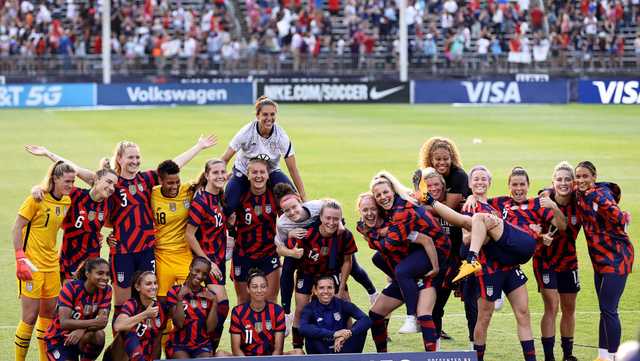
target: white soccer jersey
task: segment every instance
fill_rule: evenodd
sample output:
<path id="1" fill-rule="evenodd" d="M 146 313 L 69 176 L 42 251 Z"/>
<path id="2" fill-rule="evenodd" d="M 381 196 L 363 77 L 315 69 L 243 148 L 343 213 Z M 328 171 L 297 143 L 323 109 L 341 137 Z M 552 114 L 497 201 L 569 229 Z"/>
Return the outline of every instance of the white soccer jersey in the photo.
<path id="1" fill-rule="evenodd" d="M 322 200 L 314 200 L 303 203 L 303 207 L 309 212 L 310 217 L 304 221 L 300 222 L 294 222 L 291 220 L 284 214 L 278 217 L 277 222 L 277 228 L 275 240 L 275 245 L 285 245 L 287 241 L 289 231 L 295 228 L 304 228 L 312 224 L 318 219 L 323 202 Z"/>
<path id="2" fill-rule="evenodd" d="M 241 128 L 228 145 L 237 152 L 234 163 L 234 167 L 243 174 L 247 176 L 247 168 L 249 160 L 262 154 L 268 155 L 270 159 L 269 161 L 270 171 L 279 169 L 280 156 L 288 157 L 294 155 L 294 150 L 291 142 L 288 136 L 284 130 L 276 124 L 273 125 L 272 131 L 269 137 L 265 138 L 260 135 L 258 131 L 258 121 L 254 120 L 242 128 Z"/>

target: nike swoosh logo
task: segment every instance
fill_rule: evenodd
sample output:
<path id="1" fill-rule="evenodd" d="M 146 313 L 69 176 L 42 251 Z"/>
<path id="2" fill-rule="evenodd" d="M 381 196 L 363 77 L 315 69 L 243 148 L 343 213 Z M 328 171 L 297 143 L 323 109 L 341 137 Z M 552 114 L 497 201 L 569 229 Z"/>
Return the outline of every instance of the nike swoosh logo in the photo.
<path id="1" fill-rule="evenodd" d="M 398 86 L 396 87 L 381 91 L 377 91 L 377 87 L 373 87 L 370 92 L 370 96 L 371 100 L 378 100 L 388 96 L 389 95 L 397 92 L 403 89 L 405 87 L 403 86 Z"/>

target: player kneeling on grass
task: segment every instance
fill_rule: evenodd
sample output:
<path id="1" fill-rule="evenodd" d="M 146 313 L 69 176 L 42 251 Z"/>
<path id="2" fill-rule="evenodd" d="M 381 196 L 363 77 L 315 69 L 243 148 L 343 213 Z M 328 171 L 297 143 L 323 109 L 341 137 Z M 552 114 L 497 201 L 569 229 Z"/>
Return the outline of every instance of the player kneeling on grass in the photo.
<path id="1" fill-rule="evenodd" d="M 83 360 L 95 360 L 102 351 L 105 341 L 105 334 L 103 329 L 107 326 L 111 304 L 112 290 L 109 284 L 109 265 L 107 261 L 101 258 L 87 260 L 77 271 L 77 279 L 66 283 L 62 289 L 57 302 L 58 311 L 52 325 L 47 331 L 44 339 L 47 346 L 47 355 L 49 360 L 64 361 L 77 361 L 79 357 Z"/>
<path id="2" fill-rule="evenodd" d="M 306 349 L 308 354 L 349 353 L 362 353 L 368 330 L 371 326 L 371 320 L 351 302 L 336 297 L 336 286 L 335 279 L 331 276 L 322 276 L 315 280 L 315 298 L 303 308 L 300 320 L 300 332 L 306 341 Z M 355 323 L 349 327 L 349 319 L 354 319 Z"/>
<path id="3" fill-rule="evenodd" d="M 213 356 L 212 344 L 209 336 L 215 329 L 217 324 L 216 301 L 215 294 L 203 285 L 208 278 L 212 267 L 210 261 L 204 257 L 196 256 L 192 261 L 189 267 L 189 274 L 184 284 L 173 286 L 167 294 L 167 306 L 171 313 L 174 326 L 167 343 L 166 353 L 169 358 L 182 359 L 206 357 Z"/>

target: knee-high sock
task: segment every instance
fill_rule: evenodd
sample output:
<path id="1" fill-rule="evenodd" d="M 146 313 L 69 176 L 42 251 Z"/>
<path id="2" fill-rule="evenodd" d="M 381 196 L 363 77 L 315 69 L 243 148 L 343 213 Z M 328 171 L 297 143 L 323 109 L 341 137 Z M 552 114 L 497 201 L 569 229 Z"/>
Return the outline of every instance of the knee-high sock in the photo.
<path id="1" fill-rule="evenodd" d="M 292 345 L 294 349 L 302 349 L 304 346 L 304 339 L 302 335 L 301 335 L 298 327 L 292 327 Z"/>
<path id="2" fill-rule="evenodd" d="M 424 315 L 418 317 L 419 324 L 420 324 L 425 351 L 430 352 L 436 351 L 437 343 L 437 338 L 436 328 L 435 324 L 431 315 Z"/>
<path id="3" fill-rule="evenodd" d="M 39 352 L 40 358 L 39 356 L 40 361 L 48 361 L 46 343 L 44 339 L 44 335 L 52 322 L 52 319 L 46 318 L 39 316 L 35 326 L 36 331 L 36 335 L 38 340 L 38 344 Z"/>
<path id="4" fill-rule="evenodd" d="M 550 336 L 552 337 L 541 337 L 541 342 L 543 347 L 545 359 L 545 361 L 555 361 L 554 352 L 555 336 Z"/>
<path id="5" fill-rule="evenodd" d="M 563 358 L 566 358 L 573 355 L 573 337 L 561 337 L 561 345 L 563 352 Z"/>
<path id="6" fill-rule="evenodd" d="M 28 351 L 34 327 L 34 325 L 29 325 L 21 320 L 18 325 L 15 334 L 15 341 L 14 339 L 15 347 L 15 361 L 25 361 Z"/>
<path id="7" fill-rule="evenodd" d="M 289 314 L 291 313 L 291 302 L 293 295 L 294 290 L 296 263 L 297 265 L 296 259 L 289 257 L 285 257 L 283 263 L 282 267 L 282 271 L 280 279 L 280 287 L 281 305 L 286 313 Z"/>
<path id="8" fill-rule="evenodd" d="M 376 348 L 377 352 L 387 352 L 387 323 L 385 317 L 372 311 L 369 311 L 369 317 L 372 322 L 371 331 L 372 335 Z"/>
<path id="9" fill-rule="evenodd" d="M 532 340 L 529 340 L 525 341 L 520 341 L 523 352 L 524 360 L 527 361 L 536 361 L 536 357 L 535 350 L 534 341 Z"/>
<path id="10" fill-rule="evenodd" d="M 474 343 L 473 348 L 476 352 L 478 361 L 484 361 L 484 356 L 486 348 L 486 344 L 480 345 Z"/>
<path id="11" fill-rule="evenodd" d="M 218 302 L 217 309 L 217 313 L 218 321 L 215 330 L 210 334 L 210 338 L 212 345 L 212 349 L 214 354 L 218 347 L 224 327 L 224 324 L 229 313 L 229 300 L 223 300 Z"/>
<path id="12" fill-rule="evenodd" d="M 357 260 L 353 254 L 352 256 L 352 268 L 350 274 L 356 282 L 360 283 L 365 289 L 369 295 L 375 294 L 376 289 L 366 271 L 358 264 Z"/>
<path id="13" fill-rule="evenodd" d="M 421 248 L 411 252 L 411 253 L 396 266 L 395 270 L 396 278 L 406 304 L 407 315 L 416 315 L 418 296 L 418 288 L 415 279 L 425 274 L 431 269 L 431 265 L 425 251 Z"/>

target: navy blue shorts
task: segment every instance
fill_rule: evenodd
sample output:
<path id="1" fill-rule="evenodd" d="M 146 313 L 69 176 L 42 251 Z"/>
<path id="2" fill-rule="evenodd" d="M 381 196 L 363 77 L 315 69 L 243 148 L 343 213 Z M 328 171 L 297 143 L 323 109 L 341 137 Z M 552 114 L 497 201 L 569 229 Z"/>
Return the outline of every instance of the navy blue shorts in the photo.
<path id="1" fill-rule="evenodd" d="M 222 262 L 221 264 L 216 264 L 220 270 L 222 274 L 222 279 L 216 279 L 212 273 L 210 273 L 208 278 L 209 279 L 205 280 L 205 285 L 220 285 L 225 286 L 226 284 L 226 262 Z"/>
<path id="2" fill-rule="evenodd" d="M 246 282 L 250 270 L 255 268 L 261 270 L 266 276 L 275 271 L 280 267 L 280 260 L 278 255 L 264 257 L 258 260 L 253 260 L 247 257 L 242 257 L 234 253 L 232 257 L 233 273 L 233 280 L 239 282 Z"/>
<path id="3" fill-rule="evenodd" d="M 543 289 L 556 289 L 560 293 L 578 293 L 580 290 L 580 284 L 578 274 L 578 270 L 559 272 L 551 270 L 546 270 L 534 269 L 534 270 L 539 292 Z"/>
<path id="4" fill-rule="evenodd" d="M 399 285 L 396 280 L 392 280 L 382 291 L 382 295 L 383 294 L 387 296 L 404 302 L 404 298 L 401 291 Z M 425 282 L 423 278 L 421 278 L 416 280 L 416 284 L 418 288 L 418 292 L 428 287 Z"/>
<path id="5" fill-rule="evenodd" d="M 203 353 L 208 353 L 212 354 L 213 350 L 210 344 L 203 347 L 193 348 L 185 346 L 178 345 L 174 345 L 167 343 L 166 349 L 167 357 L 174 358 L 175 352 L 184 352 L 188 354 L 190 359 L 196 358 Z"/>
<path id="6" fill-rule="evenodd" d="M 506 222 L 503 222 L 503 234 L 499 239 L 492 242 L 488 242 L 483 248 L 488 258 L 498 261 L 500 264 L 508 266 L 517 266 L 528 262 L 534 254 L 536 244 L 536 240 L 527 233 L 522 230 L 517 228 Z"/>
<path id="7" fill-rule="evenodd" d="M 68 360 L 78 360 L 81 354 L 78 345 L 79 344 L 66 346 L 64 344 L 64 340 L 61 340 L 57 345 L 53 346 L 47 341 L 47 357 L 49 361 Z"/>
<path id="8" fill-rule="evenodd" d="M 508 271 L 497 271 L 491 274 L 484 274 L 477 277 L 477 285 L 480 297 L 488 301 L 494 302 L 500 298 L 503 291 L 507 295 L 527 282 L 527 278 L 523 271 L 518 267 L 517 267 Z"/>
<path id="9" fill-rule="evenodd" d="M 302 293 L 300 294 L 310 295 L 314 286 L 316 278 L 322 275 L 309 274 L 305 274 L 299 271 L 296 274 L 296 281 L 295 285 L 296 285 L 295 289 L 296 293 Z M 337 294 L 337 288 L 340 284 L 340 275 L 341 274 L 337 273 L 331 276 L 334 278 L 336 289 Z"/>
<path id="10" fill-rule="evenodd" d="M 127 288 L 131 287 L 132 278 L 135 272 L 142 271 L 150 271 L 155 273 L 155 257 L 153 249 L 149 249 L 135 253 L 110 255 L 111 272 L 112 282 L 117 284 L 120 288 Z"/>

